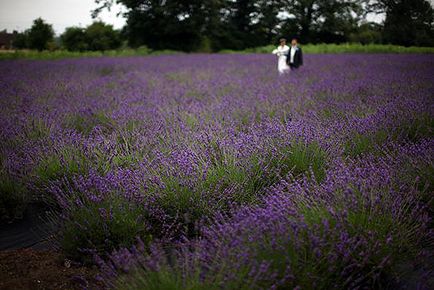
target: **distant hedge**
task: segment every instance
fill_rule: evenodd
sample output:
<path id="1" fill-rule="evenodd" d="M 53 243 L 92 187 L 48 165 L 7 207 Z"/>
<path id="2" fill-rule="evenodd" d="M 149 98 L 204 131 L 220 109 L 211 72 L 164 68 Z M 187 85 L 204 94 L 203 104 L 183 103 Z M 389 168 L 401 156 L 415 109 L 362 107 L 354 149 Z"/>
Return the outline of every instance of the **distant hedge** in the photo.
<path id="1" fill-rule="evenodd" d="M 182 53 L 182 52 L 170 50 L 152 50 L 144 46 L 136 49 L 127 48 L 118 50 L 96 51 L 74 52 L 64 50 L 46 51 L 39 52 L 34 50 L 18 50 L 11 52 L 4 51 L 3 53 L 0 53 L 0 59 L 55 59 L 81 57 L 120 56 L 141 56 L 150 55 L 173 54 Z M 304 53 L 310 54 L 333 53 L 430 53 L 434 53 L 434 47 L 408 47 L 393 45 L 369 44 L 366 45 L 351 43 L 345 44 L 310 44 L 300 45 L 303 49 Z M 234 53 L 238 54 L 251 53 L 270 53 L 275 47 L 275 45 L 247 49 L 239 51 L 233 50 L 222 50 L 218 53 Z"/>
<path id="2" fill-rule="evenodd" d="M 309 44 L 301 45 L 304 53 L 312 54 L 329 53 L 434 53 L 434 47 L 407 47 L 395 45 L 372 44 L 368 44 L 364 45 L 357 43 L 347 43 L 343 44 Z M 267 46 L 247 49 L 242 51 L 224 50 L 220 53 L 269 53 L 278 45 L 271 45 Z"/>

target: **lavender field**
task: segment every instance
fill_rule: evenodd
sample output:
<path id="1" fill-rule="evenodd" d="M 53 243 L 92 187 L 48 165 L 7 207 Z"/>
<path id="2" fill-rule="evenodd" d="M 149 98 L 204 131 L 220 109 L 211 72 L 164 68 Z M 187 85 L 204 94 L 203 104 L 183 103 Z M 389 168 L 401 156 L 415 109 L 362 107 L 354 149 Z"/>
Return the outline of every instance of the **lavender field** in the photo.
<path id="1" fill-rule="evenodd" d="M 73 261 L 99 264 L 101 282 L 112 289 L 428 289 L 433 286 L 433 260 L 434 124 L 434 59 L 433 55 L 353 54 L 306 55 L 303 69 L 282 77 L 278 77 L 274 55 L 205 55 L 195 54 L 145 57 L 67 59 L 51 61 L 4 60 L 0 73 L 0 212 L 2 220 L 18 219 L 29 204 L 43 203 L 49 206 L 56 229 L 54 244 Z"/>

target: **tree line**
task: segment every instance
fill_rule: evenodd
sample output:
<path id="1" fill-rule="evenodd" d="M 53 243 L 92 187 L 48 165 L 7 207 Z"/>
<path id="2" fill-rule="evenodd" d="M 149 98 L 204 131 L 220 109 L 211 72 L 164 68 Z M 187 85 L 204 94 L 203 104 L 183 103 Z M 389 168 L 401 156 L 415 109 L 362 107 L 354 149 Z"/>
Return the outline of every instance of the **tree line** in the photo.
<path id="1" fill-rule="evenodd" d="M 126 20 L 126 25 L 118 32 L 111 26 L 98 21 L 85 28 L 69 27 L 60 37 L 61 43 L 66 49 L 75 51 L 116 49 L 123 43 L 133 48 L 145 45 L 154 50 L 169 49 L 187 51 L 202 51 L 207 52 L 228 49 L 241 50 L 247 48 L 263 46 L 274 42 L 281 37 L 297 37 L 304 43 L 338 43 L 349 42 L 394 44 L 408 46 L 434 46 L 434 10 L 428 0 L 175 0 L 95 0 L 99 6 L 93 13 L 94 18 L 105 9 L 110 9 L 114 3 L 123 5 L 126 12 L 122 13 Z M 23 33 L 17 41 L 18 45 L 39 49 L 47 49 L 54 36 L 51 26 L 37 18 L 30 30 Z M 383 23 L 368 22 L 367 14 L 379 14 L 386 15 Z M 40 40 L 45 36 L 50 36 L 44 45 Z"/>
<path id="2" fill-rule="evenodd" d="M 53 50 L 62 47 L 71 51 L 101 51 L 119 48 L 122 43 L 121 33 L 113 28 L 112 26 L 99 21 L 94 22 L 85 28 L 79 27 L 68 27 L 60 37 L 56 40 L 54 31 L 51 24 L 46 23 L 43 19 L 39 18 L 34 20 L 31 28 L 21 33 L 19 33 L 13 43 L 14 47 L 19 49 L 28 48 L 39 50 Z"/>

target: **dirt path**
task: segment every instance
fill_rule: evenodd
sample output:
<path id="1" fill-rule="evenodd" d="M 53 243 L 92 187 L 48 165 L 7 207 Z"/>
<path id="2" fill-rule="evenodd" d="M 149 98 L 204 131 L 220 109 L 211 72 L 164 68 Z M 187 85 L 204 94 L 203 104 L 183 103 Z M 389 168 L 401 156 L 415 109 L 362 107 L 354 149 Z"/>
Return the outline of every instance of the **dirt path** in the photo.
<path id="1" fill-rule="evenodd" d="M 49 238 L 53 233 L 53 227 L 49 224 L 46 211 L 43 206 L 35 205 L 30 205 L 27 209 L 25 214 L 21 220 L 17 220 L 12 223 L 4 223 L 0 224 L 0 290 L 67 289 L 102 289 L 101 285 L 97 283 L 95 277 L 98 272 L 96 267 L 90 268 L 68 261 L 53 245 L 53 241 Z"/>
<path id="2" fill-rule="evenodd" d="M 19 250 L 9 250 L 0 252 L 0 289 L 16 290 L 21 289 L 85 289 L 99 289 L 102 287 L 96 281 L 95 276 L 98 272 L 96 267 L 90 268 L 80 266 L 69 263 L 60 253 L 55 252 L 30 249 L 21 249 Z"/>

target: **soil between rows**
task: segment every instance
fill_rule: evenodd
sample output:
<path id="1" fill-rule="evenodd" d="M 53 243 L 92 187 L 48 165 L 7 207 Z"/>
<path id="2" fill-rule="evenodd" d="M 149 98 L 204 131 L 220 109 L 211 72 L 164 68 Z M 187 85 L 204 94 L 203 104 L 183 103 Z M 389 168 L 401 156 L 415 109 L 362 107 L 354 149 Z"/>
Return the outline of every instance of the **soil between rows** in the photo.
<path id="1" fill-rule="evenodd" d="M 87 267 L 67 260 L 55 246 L 52 238 L 55 228 L 51 222 L 49 216 L 50 212 L 47 207 L 39 204 L 30 204 L 27 208 L 22 218 L 9 223 L 4 222 L 0 224 L 0 290 L 57 289 L 98 289 L 103 287 L 95 278 L 98 273 L 96 266 L 92 267 Z"/>
<path id="2" fill-rule="evenodd" d="M 29 249 L 19 249 L 17 250 L 10 250 L 0 251 L 0 289 L 4 290 L 37 289 L 98 289 L 102 287 L 95 278 L 98 272 L 96 267 L 90 268 L 72 264 L 68 265 L 61 253 L 53 251 Z"/>

